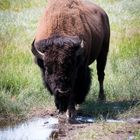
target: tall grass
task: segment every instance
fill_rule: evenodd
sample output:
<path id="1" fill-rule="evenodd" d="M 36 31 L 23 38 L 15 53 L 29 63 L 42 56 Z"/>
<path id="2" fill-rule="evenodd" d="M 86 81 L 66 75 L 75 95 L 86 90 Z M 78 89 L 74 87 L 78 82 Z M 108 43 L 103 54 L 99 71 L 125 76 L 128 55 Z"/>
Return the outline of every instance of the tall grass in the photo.
<path id="1" fill-rule="evenodd" d="M 36 25 L 40 15 L 43 10 L 45 1 L 41 0 L 39 5 L 35 5 L 31 3 L 37 4 L 37 1 L 30 1 L 28 4 L 28 1 L 22 1 L 22 2 L 18 0 L 14 1 L 10 1 L 0 1 L 2 4 L 0 8 L 0 36 L 0 74 L 0 115 L 4 116 L 23 115 L 27 111 L 33 107 L 45 104 L 47 104 L 46 100 L 50 98 L 45 92 L 42 82 L 39 70 L 33 61 L 33 57 L 30 50 L 31 44 L 35 33 Z M 11 5 L 8 7 L 8 3 Z M 30 4 L 27 6 L 25 5 Z M 5 6 L 2 5 L 5 4 Z M 17 10 L 18 7 L 18 12 Z"/>
<path id="2" fill-rule="evenodd" d="M 36 30 L 37 22 L 39 18 L 42 13 L 47 2 L 44 0 L 39 1 L 35 0 L 28 1 L 24 0 L 23 1 L 17 0 L 0 0 L 0 68 L 0 115 L 6 116 L 26 114 L 25 112 L 34 107 L 47 106 L 52 100 L 47 92 L 43 87 L 41 78 L 40 71 L 33 61 L 33 57 L 30 50 L 31 44 Z M 139 25 L 140 14 L 139 10 L 140 4 L 139 0 L 132 1 L 122 0 L 123 1 L 117 0 L 96 0 L 94 1 L 106 10 L 109 16 L 111 25 L 111 33 L 110 50 L 106 70 L 105 85 L 105 89 L 108 101 L 113 102 L 129 101 L 126 103 L 126 107 L 129 111 L 129 104 L 132 108 L 132 104 L 128 102 L 135 99 L 140 100 L 140 66 L 140 32 Z M 101 105 L 95 103 L 98 95 L 98 84 L 96 72 L 96 67 L 94 63 L 90 67 L 91 67 L 93 71 L 93 78 L 90 93 L 87 98 L 86 103 L 81 107 L 87 110 L 91 110 L 95 114 L 100 114 L 103 110 L 99 111 L 94 109 Z M 115 104 L 106 103 L 104 109 L 109 110 L 108 106 L 112 105 L 112 111 Z M 125 106 L 124 104 L 121 104 L 121 108 Z"/>

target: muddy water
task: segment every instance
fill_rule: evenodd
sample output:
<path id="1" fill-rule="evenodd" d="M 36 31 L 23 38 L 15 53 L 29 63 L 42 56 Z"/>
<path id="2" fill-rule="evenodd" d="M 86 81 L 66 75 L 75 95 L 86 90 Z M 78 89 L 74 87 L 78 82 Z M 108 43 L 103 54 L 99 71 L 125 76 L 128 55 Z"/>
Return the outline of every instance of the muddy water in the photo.
<path id="1" fill-rule="evenodd" d="M 48 140 L 50 136 L 53 131 L 57 131 L 56 126 L 58 123 L 58 119 L 54 118 L 35 118 L 31 120 L 29 120 L 26 122 L 14 125 L 15 126 L 11 126 L 0 128 L 0 140 Z"/>
<path id="2" fill-rule="evenodd" d="M 0 125 L 0 140 L 46 140 L 50 139 L 51 134 L 58 131 L 58 127 L 56 126 L 60 125 L 58 123 L 58 119 L 56 118 L 51 117 L 47 118 L 34 118 L 25 122 L 20 123 L 15 125 L 3 126 Z M 93 123 L 95 122 L 95 118 L 84 116 L 78 116 L 75 118 L 75 122 L 78 123 Z M 119 122 L 121 121 L 107 120 L 107 122 Z"/>
<path id="3" fill-rule="evenodd" d="M 58 119 L 58 118 L 49 117 L 47 118 L 34 118 L 25 122 L 20 123 L 15 125 L 3 126 L 0 123 L 0 140 L 49 140 L 51 135 L 54 133 L 54 134 L 58 134 L 59 133 L 58 126 L 60 125 Z M 76 116 L 75 119 L 74 123 L 84 124 L 85 123 L 92 123 L 96 122 L 96 119 L 92 117 L 84 116 Z M 105 122 L 110 123 L 123 123 L 125 122 L 140 123 L 140 119 L 136 119 L 132 118 L 128 120 L 115 120 L 111 119 L 105 120 Z M 130 136 L 130 138 L 129 140 L 132 138 Z"/>

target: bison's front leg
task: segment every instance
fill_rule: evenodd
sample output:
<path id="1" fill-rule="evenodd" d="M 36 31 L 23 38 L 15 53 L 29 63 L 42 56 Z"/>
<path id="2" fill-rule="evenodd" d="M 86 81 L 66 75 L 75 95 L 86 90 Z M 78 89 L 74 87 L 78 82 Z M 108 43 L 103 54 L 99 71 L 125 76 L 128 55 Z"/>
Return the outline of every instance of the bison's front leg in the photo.
<path id="1" fill-rule="evenodd" d="M 75 104 L 75 99 L 74 95 L 71 95 L 70 98 L 68 109 L 67 114 L 69 118 L 71 118 L 75 117 L 76 113 Z"/>

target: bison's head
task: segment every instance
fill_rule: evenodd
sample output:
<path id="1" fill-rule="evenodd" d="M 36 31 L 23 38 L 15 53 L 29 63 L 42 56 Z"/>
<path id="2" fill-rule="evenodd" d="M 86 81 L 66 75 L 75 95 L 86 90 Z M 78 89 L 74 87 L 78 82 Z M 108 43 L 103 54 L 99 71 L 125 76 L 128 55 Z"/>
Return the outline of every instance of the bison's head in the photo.
<path id="1" fill-rule="evenodd" d="M 67 110 L 69 103 L 71 93 L 73 93 L 73 90 L 76 77 L 79 66 L 81 65 L 84 57 L 83 56 L 84 51 L 83 42 L 77 37 L 64 37 L 56 36 L 58 37 L 53 37 L 48 39 L 42 40 L 32 45 L 32 51 L 34 55 L 38 58 L 43 60 L 44 64 L 45 71 L 44 78 L 46 84 L 54 95 L 55 97 L 55 103 L 60 112 L 64 112 Z"/>

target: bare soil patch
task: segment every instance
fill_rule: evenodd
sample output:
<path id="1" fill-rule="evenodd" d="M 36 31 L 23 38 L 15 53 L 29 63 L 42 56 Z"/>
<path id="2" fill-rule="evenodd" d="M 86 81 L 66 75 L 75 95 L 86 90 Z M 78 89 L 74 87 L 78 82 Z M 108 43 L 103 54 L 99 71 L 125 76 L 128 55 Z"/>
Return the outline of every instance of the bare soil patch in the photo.
<path id="1" fill-rule="evenodd" d="M 74 120 L 68 120 L 66 116 L 64 115 L 58 115 L 57 111 L 55 111 L 52 109 L 48 110 L 48 108 L 46 111 L 42 110 L 33 111 L 32 115 L 29 117 L 33 116 L 42 117 L 54 116 L 52 117 L 58 118 L 59 122 L 58 128 L 58 132 L 53 132 L 51 136 L 51 139 L 56 140 L 127 140 L 125 139 L 131 140 L 137 137 L 135 137 L 136 132 L 139 132 L 140 134 L 140 118 L 138 119 L 129 119 L 119 123 L 120 122 L 114 122 L 110 123 L 105 121 L 97 121 L 94 123 L 78 123 Z"/>

